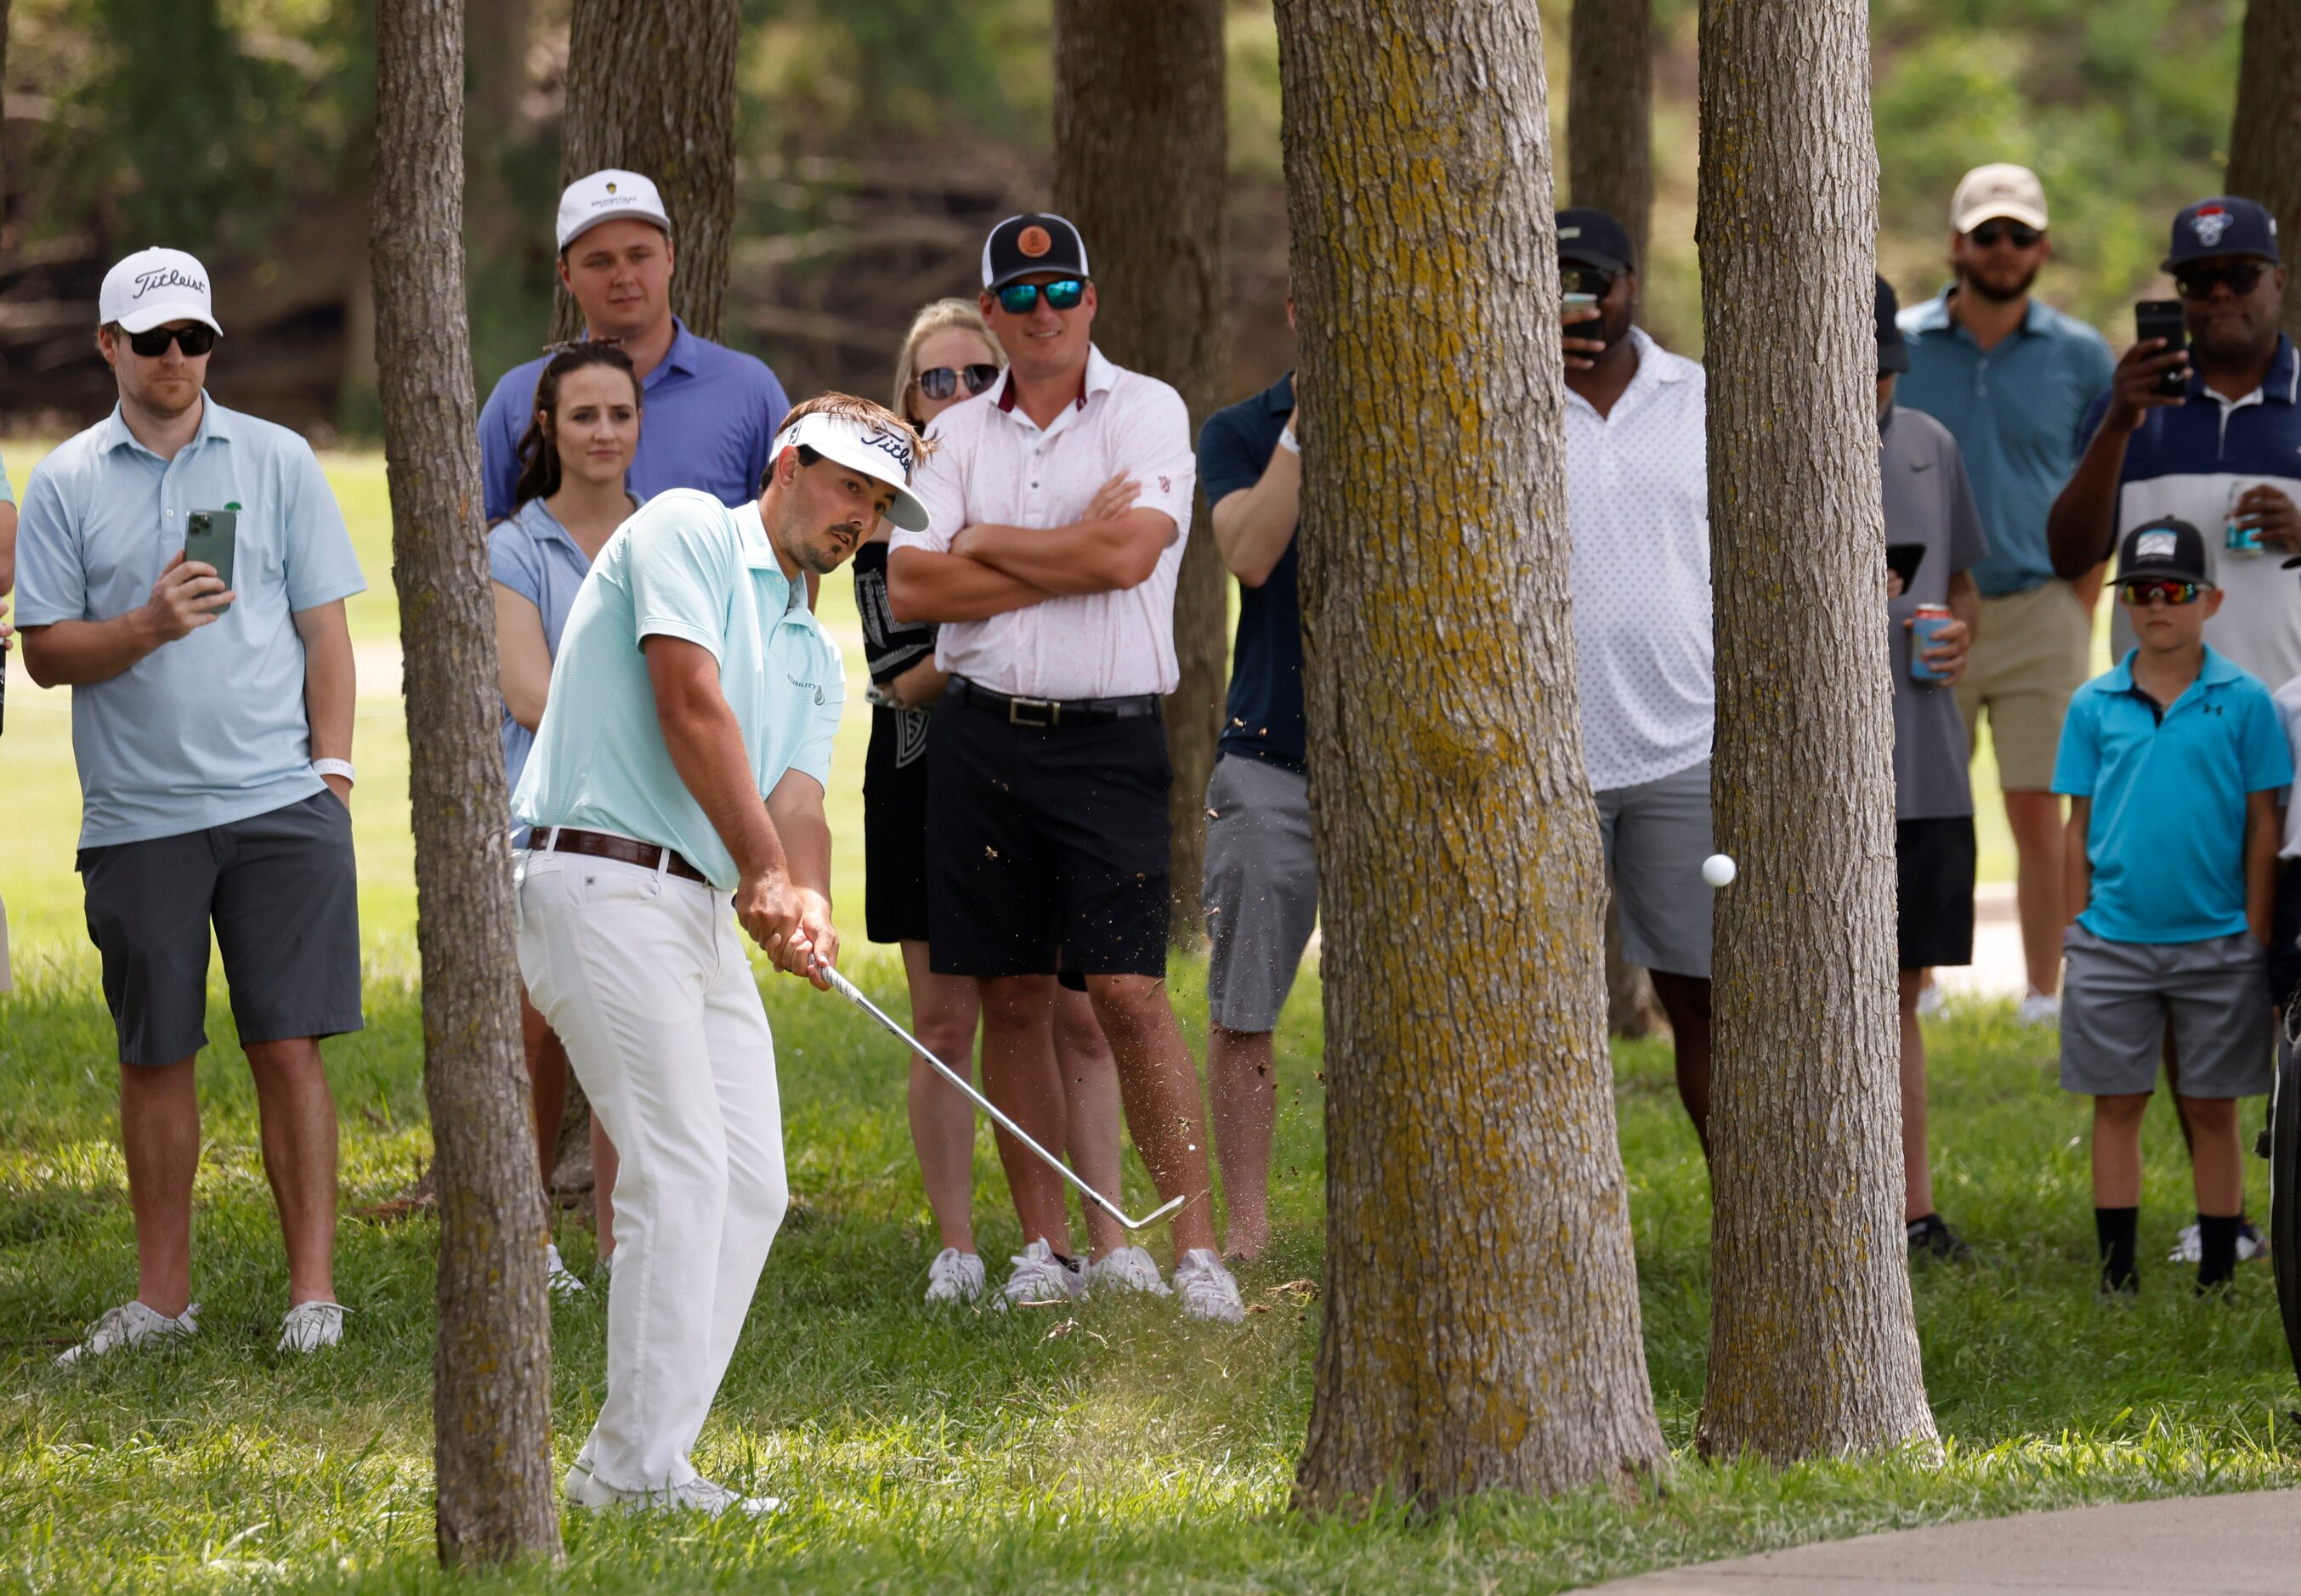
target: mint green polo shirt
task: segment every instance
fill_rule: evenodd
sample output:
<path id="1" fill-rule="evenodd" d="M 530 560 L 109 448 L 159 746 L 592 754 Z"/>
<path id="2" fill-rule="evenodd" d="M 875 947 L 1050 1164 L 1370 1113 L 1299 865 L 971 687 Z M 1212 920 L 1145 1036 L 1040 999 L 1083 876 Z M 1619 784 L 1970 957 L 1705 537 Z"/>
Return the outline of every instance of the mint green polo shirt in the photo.
<path id="1" fill-rule="evenodd" d="M 734 890 L 740 873 L 725 845 L 674 769 L 661 731 L 641 642 L 650 635 L 680 638 L 707 649 L 718 662 L 721 689 L 741 729 L 746 758 L 763 798 L 791 770 L 827 785 L 835 732 L 845 698 L 841 655 L 806 605 L 805 587 L 782 576 L 754 500 L 729 508 L 706 492 L 682 489 L 657 494 L 624 522 L 605 546 L 573 600 L 556 656 L 545 712 L 513 800 L 514 817 L 523 825 L 601 830 L 675 849 L 724 891 Z"/>

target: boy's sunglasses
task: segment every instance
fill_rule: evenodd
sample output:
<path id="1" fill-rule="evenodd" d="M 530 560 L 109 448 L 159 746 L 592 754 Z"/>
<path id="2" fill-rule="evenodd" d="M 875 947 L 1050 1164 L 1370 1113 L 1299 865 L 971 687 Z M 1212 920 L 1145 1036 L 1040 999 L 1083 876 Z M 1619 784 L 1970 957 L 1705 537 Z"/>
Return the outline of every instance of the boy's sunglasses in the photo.
<path id="1" fill-rule="evenodd" d="M 1083 278 L 1068 278 L 1044 284 L 1025 283 L 1009 284 L 996 290 L 996 297 L 1003 309 L 1010 314 L 1025 314 L 1033 311 L 1042 293 L 1049 307 L 1060 313 L 1075 309 L 1083 302 L 1085 282 Z"/>
<path id="2" fill-rule="evenodd" d="M 2240 297 L 2253 291 L 2267 268 L 2262 262 L 2247 261 L 2213 268 L 2193 267 L 2178 271 L 2174 275 L 2177 288 L 2183 298 L 2203 300 L 2209 298 L 2216 284 L 2226 284 L 2233 295 Z"/>
<path id="3" fill-rule="evenodd" d="M 185 357 L 195 358 L 207 355 L 213 350 L 218 337 L 213 329 L 199 322 L 178 328 L 160 327 L 126 335 L 130 347 L 138 355 L 146 358 L 159 358 L 165 355 L 172 342 L 180 346 Z"/>
<path id="4" fill-rule="evenodd" d="M 923 394 L 928 398 L 939 401 L 951 397 L 962 380 L 969 397 L 979 395 L 997 380 L 1000 369 L 992 363 L 973 363 L 958 370 L 948 367 L 933 368 L 918 372 L 916 380 Z"/>
<path id="5" fill-rule="evenodd" d="M 1993 247 L 2002 240 L 2009 240 L 2018 248 L 2032 248 L 2043 236 L 2040 230 L 2022 223 L 2006 219 L 1985 221 L 1969 231 L 1968 237 L 1978 246 L 1984 248 Z"/>
<path id="6" fill-rule="evenodd" d="M 2158 580 L 2133 582 L 2123 585 L 2120 590 L 2121 601 L 2131 607 L 2145 607 L 2154 597 L 2173 606 L 2182 606 L 2196 602 L 2203 590 L 2199 584 L 2187 581 Z"/>

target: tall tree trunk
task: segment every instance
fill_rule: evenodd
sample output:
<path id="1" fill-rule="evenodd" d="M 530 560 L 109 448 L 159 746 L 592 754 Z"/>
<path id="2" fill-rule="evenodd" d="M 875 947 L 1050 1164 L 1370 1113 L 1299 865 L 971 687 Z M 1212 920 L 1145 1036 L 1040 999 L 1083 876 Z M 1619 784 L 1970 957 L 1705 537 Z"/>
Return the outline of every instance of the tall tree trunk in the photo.
<path id="1" fill-rule="evenodd" d="M 2280 235 L 2289 249 L 2301 232 L 2301 0 L 2248 0 L 2242 32 L 2242 50 L 2235 113 L 2225 183 L 2230 192 L 2263 203 L 2277 219 Z M 2286 334 L 2301 340 L 2301 269 L 2289 264 L 2281 319 Z"/>
<path id="2" fill-rule="evenodd" d="M 1636 269 L 1645 272 L 1654 188 L 1652 145 L 1653 0 L 1574 0 L 1570 13 L 1569 69 L 1567 143 L 1571 204 L 1602 208 L 1621 221 L 1631 236 Z"/>
<path id="3" fill-rule="evenodd" d="M 1718 845 L 1739 862 L 1739 883 L 1716 898 L 1712 1310 L 1708 1383 L 1697 1440 L 1712 1457 L 1751 1451 L 1782 1460 L 1933 1441 L 1908 1287 L 1899 1125 L 1891 713 L 1885 623 L 1872 307 L 1878 169 L 1868 102 L 1869 64 L 1865 0 L 1804 0 L 1794 6 L 1703 0 L 1700 43 L 1700 246 L 1707 351 L 1709 473 L 1716 606 L 1717 728 L 1712 780 Z M 1782 309 L 1795 305 L 1796 338 L 1786 345 Z"/>
<path id="4" fill-rule="evenodd" d="M 1080 226 L 1098 284 L 1097 341 L 1114 362 L 1168 381 L 1188 405 L 1193 433 L 1220 400 L 1227 355 L 1223 238 L 1226 160 L 1223 0 L 1058 0 L 1055 7 L 1054 208 Z M 1227 581 L 1201 491 L 1181 565 L 1173 615 L 1180 683 L 1165 706 L 1172 767 L 1173 940 L 1187 947 L 1201 938 L 1206 790 L 1216 756 L 1228 656 Z"/>
<path id="5" fill-rule="evenodd" d="M 1546 95 L 1536 0 L 1279 0 L 1278 24 L 1306 462 L 1301 539 L 1314 833 L 1323 890 L 1328 1216 L 1326 1305 L 1296 1501 L 1309 1509 L 1349 1508 L 1385 1492 L 1428 1505 L 1490 1488 L 1544 1492 L 1626 1478 L 1664 1460 L 1644 1366 L 1636 1275 L 1604 1032 L 1601 845 L 1580 741 L 1563 476 L 1563 389 Z"/>
<path id="6" fill-rule="evenodd" d="M 735 166 L 736 68 L 739 42 L 738 0 L 573 0 L 563 140 L 562 183 L 611 166 L 637 172 L 657 184 L 672 222 L 676 263 L 672 288 L 673 307 L 693 332 L 714 340 L 721 335 L 733 231 Z M 556 296 L 554 337 L 567 339 L 582 333 L 581 313 L 563 288 Z"/>
<path id="7" fill-rule="evenodd" d="M 377 154 L 372 255 L 389 481 L 394 518 L 393 572 L 399 597 L 417 880 L 427 1103 L 434 1137 L 440 1229 L 434 1404 L 438 1549 L 443 1563 L 498 1562 L 560 1549 L 551 1468 L 550 1342 L 540 1198 L 520 1037 L 504 769 L 497 731 L 496 646 L 484 537 L 463 271 L 463 0 L 378 0 Z"/>

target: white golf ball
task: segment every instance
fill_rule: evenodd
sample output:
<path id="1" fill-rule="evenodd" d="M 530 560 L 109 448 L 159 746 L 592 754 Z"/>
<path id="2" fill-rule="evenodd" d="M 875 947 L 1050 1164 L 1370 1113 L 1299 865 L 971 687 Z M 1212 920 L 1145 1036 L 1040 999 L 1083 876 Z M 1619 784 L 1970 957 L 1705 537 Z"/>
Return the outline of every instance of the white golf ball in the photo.
<path id="1" fill-rule="evenodd" d="M 1737 866 L 1730 856 L 1720 853 L 1711 856 L 1702 864 L 1701 873 L 1705 882 L 1714 889 L 1726 887 L 1736 878 Z"/>

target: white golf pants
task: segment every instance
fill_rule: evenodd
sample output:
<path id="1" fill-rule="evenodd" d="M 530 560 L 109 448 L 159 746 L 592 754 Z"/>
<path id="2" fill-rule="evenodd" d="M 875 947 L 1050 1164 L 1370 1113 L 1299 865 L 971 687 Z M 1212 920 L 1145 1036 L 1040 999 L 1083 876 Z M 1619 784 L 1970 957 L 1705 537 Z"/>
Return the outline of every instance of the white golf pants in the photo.
<path id="1" fill-rule="evenodd" d="M 608 1307 L 607 1398 L 582 1455 L 598 1480 L 623 1490 L 665 1490 L 695 1477 L 690 1454 L 730 1360 L 788 1198 L 773 1040 L 741 939 L 725 897 L 706 885 L 632 865 L 575 854 L 523 854 L 519 873 L 519 962 L 533 1001 L 564 1041 L 571 1065 L 622 1159 L 615 1191 L 616 1250 Z"/>

